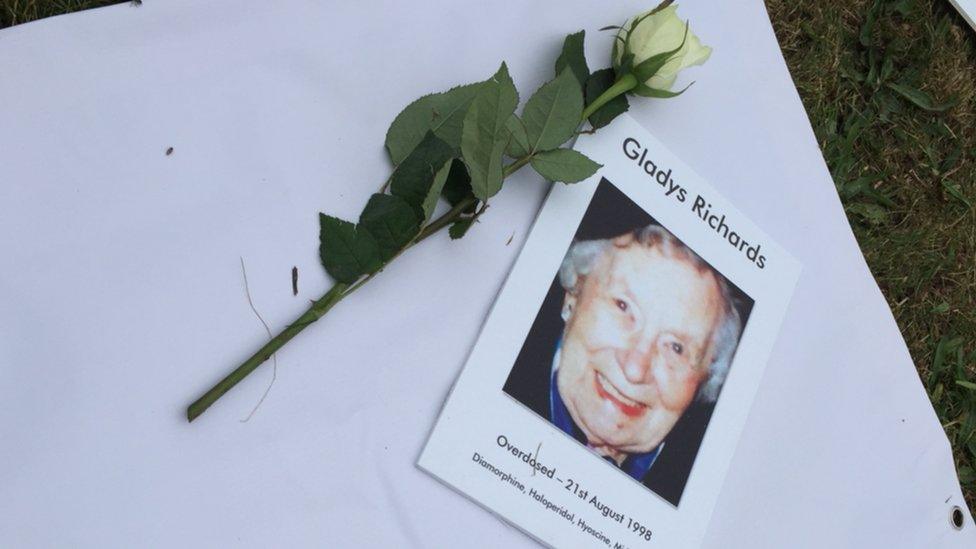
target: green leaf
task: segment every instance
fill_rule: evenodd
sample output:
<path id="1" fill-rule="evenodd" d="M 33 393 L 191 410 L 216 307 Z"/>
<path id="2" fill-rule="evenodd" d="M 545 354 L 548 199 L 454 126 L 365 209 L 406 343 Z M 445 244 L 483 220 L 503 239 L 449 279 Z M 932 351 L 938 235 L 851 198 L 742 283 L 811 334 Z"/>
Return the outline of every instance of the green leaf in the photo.
<path id="1" fill-rule="evenodd" d="M 938 173 L 943 174 L 949 172 L 952 168 L 958 164 L 963 152 L 963 146 L 959 143 L 954 143 L 952 148 L 948 154 L 939 162 Z"/>
<path id="2" fill-rule="evenodd" d="M 428 190 L 428 194 L 423 202 L 422 208 L 423 212 L 423 223 L 426 223 L 432 216 L 438 200 L 447 181 L 452 168 L 453 159 L 448 158 L 438 171 L 434 174 L 433 181 Z"/>
<path id="3" fill-rule="evenodd" d="M 528 100 L 524 108 L 522 118 L 526 131 L 531 152 L 553 149 L 568 141 L 574 134 L 579 124 L 583 106 L 582 90 L 571 70 L 566 69 L 554 79 L 541 86 Z"/>
<path id="4" fill-rule="evenodd" d="M 976 481 L 976 470 L 970 467 L 963 466 L 959 468 L 959 480 L 962 486 L 970 485 Z M 975 440 L 970 442 L 970 451 L 973 456 L 976 457 L 976 446 L 974 446 Z"/>
<path id="5" fill-rule="evenodd" d="M 875 0 L 872 6 L 867 11 L 865 21 L 860 29 L 859 40 L 862 46 L 868 47 L 871 45 L 872 41 L 873 30 L 880 12 L 883 8 L 883 4 L 882 0 Z"/>
<path id="6" fill-rule="evenodd" d="M 695 83 L 693 82 L 679 91 L 675 92 L 668 90 L 658 89 L 652 88 L 643 84 L 639 84 L 633 91 L 633 93 L 644 97 L 657 98 L 661 98 L 663 99 L 676 97 L 682 94 Z"/>
<path id="7" fill-rule="evenodd" d="M 869 69 L 865 79 L 866 82 L 876 87 L 879 85 L 879 74 L 881 66 L 879 60 L 879 50 L 873 47 L 869 47 L 867 61 Z"/>
<path id="8" fill-rule="evenodd" d="M 410 153 L 395 170 L 391 178 L 390 191 L 392 195 L 401 197 L 411 205 L 417 213 L 418 218 L 426 219 L 425 204 L 434 178 L 435 172 L 453 157 L 454 153 L 451 147 L 429 130 L 422 140 Z"/>
<path id="9" fill-rule="evenodd" d="M 530 161 L 533 168 L 547 180 L 568 183 L 573 183 L 584 180 L 594 174 L 602 165 L 595 162 L 584 155 L 572 149 L 557 149 L 538 153 Z"/>
<path id="10" fill-rule="evenodd" d="M 845 207 L 847 211 L 860 217 L 871 225 L 879 225 L 885 223 L 888 219 L 888 211 L 884 208 L 876 204 L 858 202 Z"/>
<path id="11" fill-rule="evenodd" d="M 963 194 L 958 184 L 948 181 L 943 179 L 941 182 L 946 191 L 952 196 L 967 206 L 971 210 L 973 206 L 969 199 Z"/>
<path id="12" fill-rule="evenodd" d="M 587 118 L 594 130 L 606 126 L 615 118 L 629 109 L 629 103 L 625 94 L 621 94 L 611 100 Z M 598 98 L 601 94 L 611 87 L 615 81 L 615 73 L 610 67 L 593 73 L 587 81 L 585 89 L 586 104 L 588 105 Z"/>
<path id="13" fill-rule="evenodd" d="M 501 188 L 503 177 L 502 157 L 508 141 L 507 121 L 513 113 L 518 102 L 517 91 L 505 65 L 503 62 L 500 68 L 493 77 L 481 85 L 465 116 L 462 127 L 461 144 L 461 152 L 471 178 L 471 185 L 475 196 L 481 200 L 486 200 L 498 192 Z"/>
<path id="14" fill-rule="evenodd" d="M 945 359 L 947 354 L 953 349 L 956 339 L 952 339 L 945 335 L 938 343 L 934 354 L 933 363 L 930 369 L 930 382 L 934 380 L 937 376 L 941 375 L 946 368 L 946 364 Z"/>
<path id="15" fill-rule="evenodd" d="M 576 33 L 568 35 L 564 41 L 561 53 L 555 63 L 555 73 L 557 76 L 563 72 L 565 68 L 569 67 L 581 87 L 585 84 L 590 75 L 584 52 L 584 43 L 585 31 L 582 30 Z"/>
<path id="16" fill-rule="evenodd" d="M 421 141 L 427 132 L 431 131 L 451 147 L 457 153 L 460 148 L 461 126 L 468 107 L 477 93 L 480 83 L 475 83 L 453 88 L 445 92 L 427 95 L 416 100 L 409 105 L 396 117 L 388 130 L 385 143 L 392 162 L 397 165 L 405 159 L 408 155 Z"/>
<path id="17" fill-rule="evenodd" d="M 889 7 L 893 13 L 897 13 L 904 17 L 911 17 L 913 9 L 917 6 L 913 0 L 898 0 L 889 4 Z"/>
<path id="18" fill-rule="evenodd" d="M 614 70 L 622 68 L 622 61 L 623 61 L 622 57 L 626 57 L 626 55 L 621 56 L 621 44 L 626 44 L 623 38 L 622 39 L 619 32 L 614 38 L 611 54 L 611 66 Z M 621 62 L 617 62 L 619 58 Z"/>
<path id="19" fill-rule="evenodd" d="M 373 194 L 361 214 L 359 221 L 359 230 L 366 229 L 374 238 L 378 245 L 380 257 L 384 263 L 388 261 L 409 243 L 419 233 L 419 220 L 412 206 L 401 197 L 383 194 Z"/>
<path id="20" fill-rule="evenodd" d="M 366 230 L 359 229 L 352 223 L 320 213 L 320 258 L 326 270 L 336 281 L 350 284 L 363 275 L 371 273 L 381 266 L 380 250 L 375 240 Z"/>
<path id="21" fill-rule="evenodd" d="M 885 52 L 882 62 L 880 72 L 878 79 L 882 82 L 888 80 L 894 72 L 894 59 L 890 52 Z"/>
<path id="22" fill-rule="evenodd" d="M 449 227 L 448 232 L 451 239 L 454 240 L 462 238 L 470 228 L 474 220 L 474 217 L 461 219 L 455 222 Z"/>
<path id="23" fill-rule="evenodd" d="M 665 9 L 675 2 L 673 0 L 664 0 L 661 2 L 646 15 L 645 14 L 644 18 L 648 17 Z"/>
<path id="24" fill-rule="evenodd" d="M 506 150 L 506 154 L 513 158 L 521 158 L 529 155 L 529 146 L 528 139 L 524 125 L 517 115 L 513 114 L 506 123 L 506 126 L 510 136 Z"/>
<path id="25" fill-rule="evenodd" d="M 453 206 L 465 199 L 473 195 L 470 182 L 470 177 L 464 164 L 461 160 L 455 159 L 452 163 L 450 171 L 442 193 L 445 199 Z"/>
<path id="26" fill-rule="evenodd" d="M 928 94 L 923 91 L 904 84 L 892 83 L 887 83 L 886 86 L 917 106 L 927 111 L 936 112 L 942 112 L 956 105 L 958 101 L 957 99 L 952 99 L 944 103 L 936 104 Z"/>
<path id="27" fill-rule="evenodd" d="M 866 196 L 871 198 L 880 204 L 893 209 L 897 204 L 875 188 L 874 184 L 885 179 L 887 175 L 886 173 L 869 172 L 848 183 L 844 183 L 838 187 L 845 201 L 861 196 Z"/>
<path id="28" fill-rule="evenodd" d="M 614 64 L 613 66 L 617 73 L 622 75 L 631 72 L 633 68 L 633 63 L 635 59 L 635 55 L 632 53 L 623 53 L 618 67 L 616 63 L 617 57 L 615 53 L 613 56 Z"/>
<path id="29" fill-rule="evenodd" d="M 970 390 L 976 391 L 976 383 L 968 382 L 970 381 L 959 380 L 955 380 L 955 383 L 960 386 Z"/>

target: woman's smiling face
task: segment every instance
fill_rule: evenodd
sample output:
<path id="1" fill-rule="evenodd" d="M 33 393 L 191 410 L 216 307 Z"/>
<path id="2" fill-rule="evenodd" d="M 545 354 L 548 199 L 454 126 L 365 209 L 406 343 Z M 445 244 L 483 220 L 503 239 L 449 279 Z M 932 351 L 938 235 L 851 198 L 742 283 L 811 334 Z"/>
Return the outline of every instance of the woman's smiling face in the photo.
<path id="1" fill-rule="evenodd" d="M 575 292 L 566 294 L 567 319 L 557 373 L 558 390 L 572 418 L 585 434 L 590 445 L 605 454 L 614 455 L 648 452 L 657 447 L 691 403 L 699 386 L 707 377 L 711 354 L 709 342 L 722 314 L 722 298 L 718 280 L 709 270 L 697 267 L 685 258 L 664 256 L 658 248 L 618 239 L 598 258 Z"/>

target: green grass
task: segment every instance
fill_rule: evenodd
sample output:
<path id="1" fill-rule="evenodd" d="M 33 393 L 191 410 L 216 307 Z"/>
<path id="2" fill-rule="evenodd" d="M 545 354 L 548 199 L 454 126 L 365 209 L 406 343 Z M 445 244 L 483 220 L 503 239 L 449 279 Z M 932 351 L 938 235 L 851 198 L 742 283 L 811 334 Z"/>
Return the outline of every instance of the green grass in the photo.
<path id="1" fill-rule="evenodd" d="M 892 309 L 952 446 L 961 482 L 971 509 L 976 507 L 976 385 L 976 350 L 976 108 L 976 35 L 944 0 L 867 1 L 863 0 L 766 1 L 786 59 L 864 255 Z"/>
<path id="2" fill-rule="evenodd" d="M 893 311 L 954 450 L 957 467 L 970 508 L 976 508 L 976 384 L 976 327 L 976 35 L 944 0 L 862 1 L 858 0 L 766 0 L 776 33 L 861 248 Z M 0 0 L 0 28 L 66 12 L 117 3 L 112 0 Z"/>
<path id="3" fill-rule="evenodd" d="M 120 0 L 0 0 L 0 28 L 2 28 L 51 16 L 120 3 Z"/>

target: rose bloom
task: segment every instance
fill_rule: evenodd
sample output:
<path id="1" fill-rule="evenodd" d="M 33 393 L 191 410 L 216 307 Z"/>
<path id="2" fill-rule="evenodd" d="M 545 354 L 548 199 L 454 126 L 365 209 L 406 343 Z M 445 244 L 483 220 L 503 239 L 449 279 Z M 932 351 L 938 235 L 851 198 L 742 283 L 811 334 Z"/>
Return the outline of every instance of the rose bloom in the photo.
<path id="1" fill-rule="evenodd" d="M 627 45 L 623 48 L 615 47 L 613 63 L 615 69 L 619 67 L 625 50 L 636 55 L 632 65 L 636 66 L 654 55 L 675 49 L 685 41 L 680 50 L 651 77 L 642 84 L 657 90 L 670 90 L 674 83 L 679 72 L 688 67 L 705 63 L 711 54 L 712 48 L 703 45 L 697 36 L 689 29 L 685 40 L 686 23 L 677 16 L 677 5 L 670 5 L 655 13 L 648 15 L 652 10 L 633 17 L 617 34 Z M 634 30 L 627 32 L 636 19 L 640 21 Z"/>

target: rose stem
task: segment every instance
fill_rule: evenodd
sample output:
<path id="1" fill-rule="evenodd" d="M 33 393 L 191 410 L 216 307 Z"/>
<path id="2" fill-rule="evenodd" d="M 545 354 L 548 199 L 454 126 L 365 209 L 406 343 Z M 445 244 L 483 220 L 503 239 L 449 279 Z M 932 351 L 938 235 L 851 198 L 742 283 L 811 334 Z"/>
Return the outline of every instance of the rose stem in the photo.
<path id="1" fill-rule="evenodd" d="M 612 99 L 629 91 L 636 87 L 638 83 L 635 76 L 631 73 L 627 73 L 616 80 L 614 84 L 599 96 L 589 105 L 583 110 L 582 119 L 585 120 Z"/>
<path id="2" fill-rule="evenodd" d="M 267 360 L 278 350 L 307 327 L 317 321 L 342 300 L 377 275 L 381 269 L 352 284 L 335 283 L 330 290 L 312 304 L 299 318 L 270 340 L 249 358 L 215 385 L 187 408 L 187 418 L 190 423 L 198 417 L 222 396 Z M 423 228 L 414 240 L 389 261 L 395 259 L 402 252 L 446 227 L 459 219 L 463 213 L 478 202 L 472 195 L 457 204 L 450 210 Z M 630 73 L 619 79 L 583 111 L 580 122 L 585 121 L 590 115 L 613 98 L 636 87 L 636 80 Z M 530 162 L 532 158 L 532 153 L 514 161 L 505 167 L 503 179 L 511 175 Z"/>
<path id="3" fill-rule="evenodd" d="M 307 327 L 317 321 L 337 304 L 371 279 L 381 271 L 377 271 L 365 277 L 352 286 L 344 283 L 336 283 L 322 297 L 317 300 L 295 321 L 270 340 L 249 358 L 215 385 L 187 408 L 187 419 L 191 422 L 198 417 L 222 396 L 268 359 L 278 350 Z M 477 203 L 477 198 L 468 197 L 457 204 L 448 212 L 428 224 L 404 250 L 436 233 L 459 219 L 464 212 Z M 506 167 L 504 175 L 509 176 L 527 163 L 530 159 L 526 157 L 517 160 Z"/>

